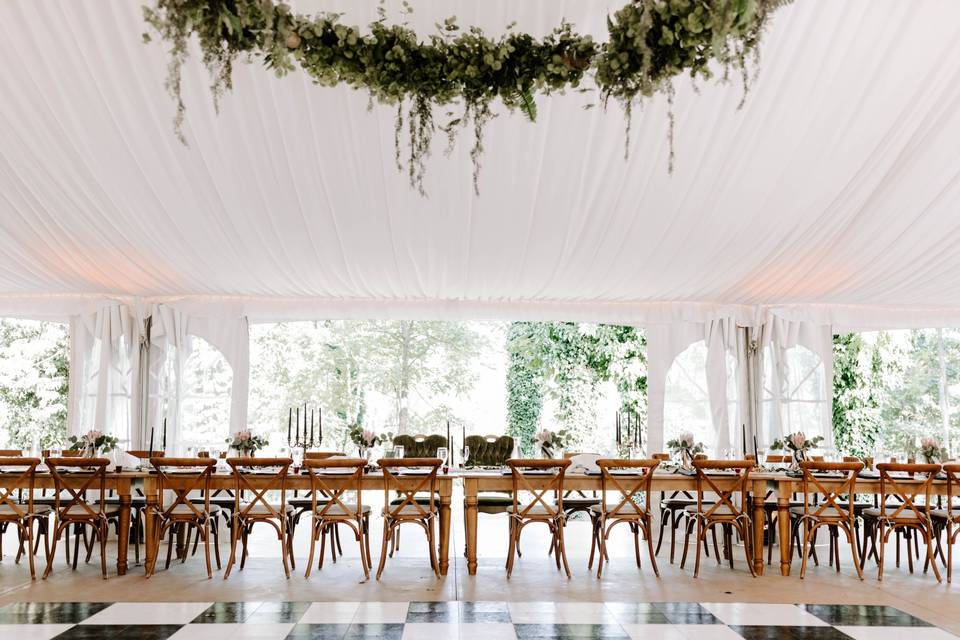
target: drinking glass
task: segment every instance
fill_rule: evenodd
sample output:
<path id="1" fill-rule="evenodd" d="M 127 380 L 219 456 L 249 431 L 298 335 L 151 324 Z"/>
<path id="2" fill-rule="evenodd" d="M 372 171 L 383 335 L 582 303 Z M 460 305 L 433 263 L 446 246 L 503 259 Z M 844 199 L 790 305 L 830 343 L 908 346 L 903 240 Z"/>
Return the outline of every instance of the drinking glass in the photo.
<path id="1" fill-rule="evenodd" d="M 436 451 L 436 457 L 442 460 L 446 463 L 448 456 L 449 451 L 447 447 L 439 447 Z"/>
<path id="2" fill-rule="evenodd" d="M 763 448 L 756 448 L 756 461 L 759 466 L 765 466 L 766 460 L 766 450 Z"/>
<path id="3" fill-rule="evenodd" d="M 395 445 L 394 448 L 395 457 L 398 458 L 403 458 L 405 450 L 403 445 Z"/>
<path id="4" fill-rule="evenodd" d="M 470 458 L 470 449 L 468 445 L 464 445 L 462 455 L 463 458 L 461 466 L 466 466 Z"/>
<path id="5" fill-rule="evenodd" d="M 302 466 L 304 455 L 304 451 L 302 447 L 294 447 L 291 452 L 292 454 L 293 466 L 298 468 Z"/>

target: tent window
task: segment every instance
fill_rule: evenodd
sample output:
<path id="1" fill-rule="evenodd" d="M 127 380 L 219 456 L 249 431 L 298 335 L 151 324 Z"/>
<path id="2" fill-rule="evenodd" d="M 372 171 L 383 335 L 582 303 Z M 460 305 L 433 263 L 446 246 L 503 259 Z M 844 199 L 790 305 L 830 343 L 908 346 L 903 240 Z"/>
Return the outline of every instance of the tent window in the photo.
<path id="1" fill-rule="evenodd" d="M 182 447 L 193 447 L 207 448 L 220 446 L 230 433 L 230 417 L 233 371 L 223 354 L 208 342 L 196 336 L 191 336 L 191 352 L 183 366 L 180 409 L 180 442 Z"/>
<path id="2" fill-rule="evenodd" d="M 682 432 L 689 431 L 693 433 L 696 439 L 711 448 L 715 439 L 715 431 L 712 423 L 707 382 L 706 367 L 707 350 L 705 342 L 701 340 L 691 345 L 675 358 L 667 374 L 664 399 L 664 442 L 674 439 Z"/>
<path id="3" fill-rule="evenodd" d="M 766 430 L 764 441 L 770 441 L 784 434 L 802 431 L 809 436 L 822 435 L 821 430 L 823 412 L 829 410 L 828 401 L 823 390 L 825 372 L 823 362 L 817 354 L 803 346 L 797 346 L 781 350 L 777 359 L 772 348 L 768 347 L 764 353 L 763 403 L 764 426 Z"/>

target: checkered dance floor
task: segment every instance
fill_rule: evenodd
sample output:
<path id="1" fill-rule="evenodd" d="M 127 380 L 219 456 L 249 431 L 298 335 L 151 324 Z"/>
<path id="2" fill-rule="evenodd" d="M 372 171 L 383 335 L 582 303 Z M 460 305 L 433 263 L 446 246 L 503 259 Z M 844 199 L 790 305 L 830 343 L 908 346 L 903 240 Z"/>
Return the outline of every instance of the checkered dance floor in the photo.
<path id="1" fill-rule="evenodd" d="M 164 639 L 243 640 L 315 639 L 442 640 L 453 638 L 468 640 L 578 639 L 729 640 L 857 639 L 868 640 L 932 640 L 956 638 L 951 634 L 890 606 L 712 603 L 513 602 L 210 602 L 206 603 L 16 603 L 0 606 L 0 637 L 20 640 L 73 639 L 116 639 L 160 640 Z"/>

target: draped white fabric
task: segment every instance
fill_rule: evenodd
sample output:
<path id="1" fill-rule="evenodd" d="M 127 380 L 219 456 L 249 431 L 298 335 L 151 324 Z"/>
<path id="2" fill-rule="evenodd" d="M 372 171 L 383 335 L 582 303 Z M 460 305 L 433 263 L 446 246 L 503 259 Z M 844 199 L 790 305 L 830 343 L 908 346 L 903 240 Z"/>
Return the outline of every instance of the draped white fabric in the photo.
<path id="1" fill-rule="evenodd" d="M 346 89 L 318 88 L 300 71 L 278 80 L 258 64 L 238 64 L 233 94 L 225 97 L 219 117 L 212 110 L 205 73 L 194 57 L 184 77 L 189 147 L 180 146 L 171 132 L 172 102 L 163 90 L 166 44 L 143 45 L 140 2 L 6 0 L 0 6 L 0 229 L 0 313 L 72 315 L 88 296 L 141 296 L 151 304 L 187 295 L 213 306 L 232 300 L 252 321 L 296 317 L 533 317 L 639 323 L 668 318 L 700 322 L 731 315 L 753 319 L 758 305 L 853 322 L 960 323 L 960 216 L 956 215 L 960 185 L 960 4 L 952 0 L 801 0 L 778 11 L 766 36 L 760 74 L 742 112 L 736 110 L 740 87 L 706 84 L 697 96 L 687 79 L 677 81 L 676 172 L 666 172 L 665 101 L 656 98 L 635 114 L 629 160 L 623 160 L 624 123 L 618 108 L 583 110 L 596 95 L 573 94 L 540 100 L 537 124 L 517 115 L 496 117 L 486 134 L 480 197 L 472 195 L 467 133 L 448 159 L 438 138 L 429 167 L 426 200 L 413 192 L 393 165 L 393 109 L 367 106 L 366 95 Z M 412 21 L 426 35 L 447 14 L 494 31 L 516 19 L 520 28 L 542 34 L 565 18 L 601 39 L 612 0 L 417 0 Z M 294 7 L 305 11 L 344 10 L 352 23 L 372 18 L 377 0 L 300 1 Z"/>

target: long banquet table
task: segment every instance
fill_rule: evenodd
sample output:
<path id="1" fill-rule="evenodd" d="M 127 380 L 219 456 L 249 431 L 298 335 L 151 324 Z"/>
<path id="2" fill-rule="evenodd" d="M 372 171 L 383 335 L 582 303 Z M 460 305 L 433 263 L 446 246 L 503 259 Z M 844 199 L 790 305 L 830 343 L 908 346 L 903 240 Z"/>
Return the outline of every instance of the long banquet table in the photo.
<path id="1" fill-rule="evenodd" d="M 463 480 L 468 573 L 474 575 L 477 569 L 477 535 L 478 497 L 481 492 L 512 492 L 511 476 L 498 471 L 470 470 L 453 470 L 448 474 L 437 474 L 439 521 L 438 557 L 442 575 L 448 572 L 453 482 L 459 478 Z M 158 551 L 153 541 L 154 509 L 158 504 L 157 475 L 144 471 L 111 471 L 106 474 L 106 489 L 118 498 L 120 510 L 117 562 L 117 573 L 122 576 L 127 572 L 131 501 L 134 491 L 142 492 L 148 507 L 145 512 L 146 548 L 146 562 L 153 562 Z M 761 576 L 764 568 L 763 548 L 765 504 L 768 495 L 777 501 L 779 522 L 789 522 L 789 507 L 793 494 L 801 490 L 801 479 L 781 472 L 752 472 L 749 479 L 749 490 L 753 498 L 753 560 L 755 572 Z M 696 477 L 667 471 L 656 471 L 652 483 L 654 492 L 693 491 L 696 487 Z M 602 481 L 598 475 L 566 473 L 564 483 L 564 491 L 600 491 Z M 789 527 L 778 527 L 781 575 L 790 576 Z M 231 473 L 214 473 L 210 484 L 213 490 L 233 490 L 237 485 Z M 383 476 L 378 471 L 363 475 L 360 488 L 364 491 L 383 491 Z M 880 480 L 859 478 L 856 485 L 857 494 L 880 494 Z M 310 488 L 309 476 L 290 474 L 286 480 L 286 489 L 306 491 Z M 53 489 L 53 479 L 49 473 L 37 472 L 35 483 L 37 489 Z M 257 488 L 279 489 L 269 485 L 270 475 L 261 477 L 251 476 L 251 484 Z M 544 488 L 550 481 L 549 476 L 532 476 L 527 479 L 532 488 Z M 844 480 L 840 478 L 817 478 L 827 490 L 839 488 Z M 932 495 L 946 495 L 946 480 L 934 480 Z M 731 477 L 719 477 L 714 479 L 719 488 L 727 488 L 735 480 Z M 345 481 L 335 476 L 326 476 L 325 481 L 332 488 Z M 405 476 L 410 483 L 417 484 L 421 476 Z M 898 484 L 907 485 L 920 480 L 898 479 Z M 86 474 L 69 474 L 81 482 Z M 0 473 L 0 486 L 16 488 L 5 483 Z"/>

